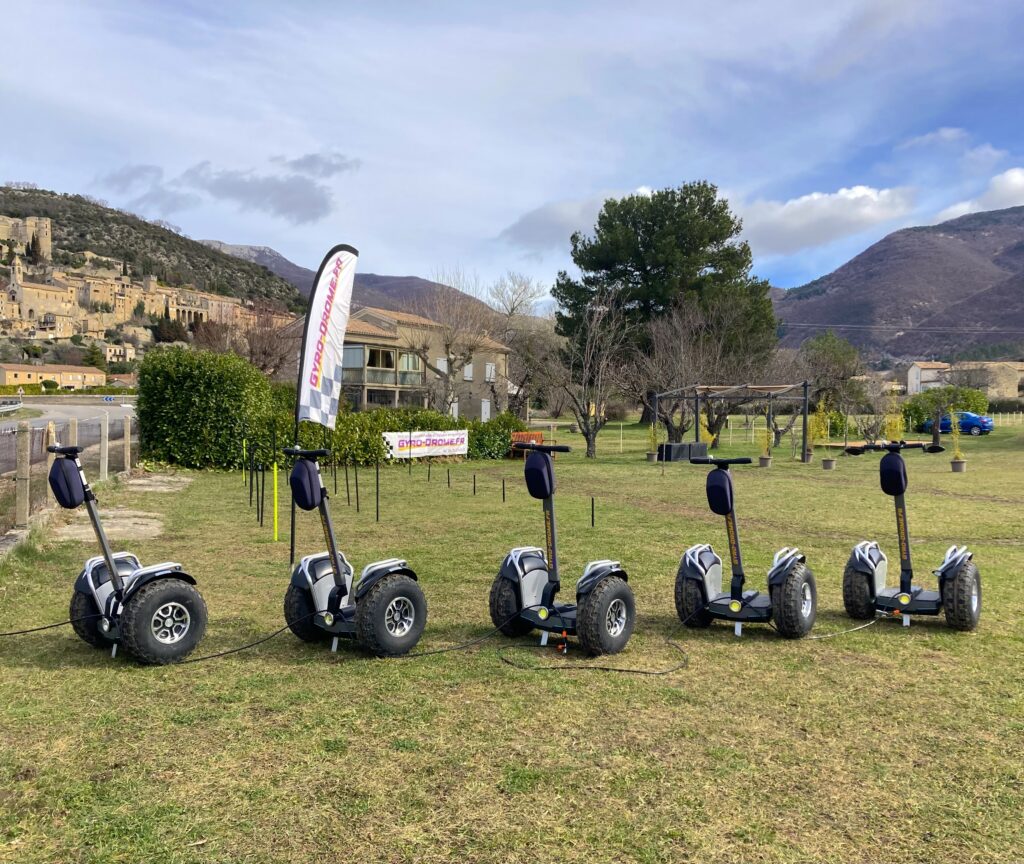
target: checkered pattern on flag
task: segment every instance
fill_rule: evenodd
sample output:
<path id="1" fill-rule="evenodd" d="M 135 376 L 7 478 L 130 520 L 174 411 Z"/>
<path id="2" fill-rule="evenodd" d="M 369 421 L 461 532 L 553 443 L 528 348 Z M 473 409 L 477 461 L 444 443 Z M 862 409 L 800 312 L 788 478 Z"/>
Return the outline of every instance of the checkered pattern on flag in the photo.
<path id="1" fill-rule="evenodd" d="M 306 320 L 299 374 L 297 420 L 306 419 L 334 429 L 341 394 L 343 345 L 350 312 L 352 290 L 358 252 L 350 246 L 340 245 L 330 251 L 320 266 L 310 297 Z"/>

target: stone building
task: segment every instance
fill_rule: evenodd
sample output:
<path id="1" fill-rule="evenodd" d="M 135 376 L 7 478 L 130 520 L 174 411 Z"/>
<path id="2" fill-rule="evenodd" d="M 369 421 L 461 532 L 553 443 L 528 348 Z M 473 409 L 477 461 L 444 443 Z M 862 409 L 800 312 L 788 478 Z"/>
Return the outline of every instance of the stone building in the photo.
<path id="1" fill-rule="evenodd" d="M 42 256 L 47 260 L 52 259 L 52 244 L 51 221 L 48 217 L 27 217 L 22 219 L 4 216 L 0 216 L 0 246 L 9 241 L 13 242 L 14 251 L 19 254 L 25 254 L 33 236 L 38 237 Z"/>
<path id="2" fill-rule="evenodd" d="M 87 387 L 105 386 L 106 382 L 106 373 L 93 367 L 64 365 L 39 365 L 8 363 L 0 363 L 0 385 L 22 386 L 27 385 L 37 385 L 48 380 L 56 381 L 60 389 L 75 390 Z"/>
<path id="3" fill-rule="evenodd" d="M 440 343 L 442 325 L 423 316 L 372 307 L 364 307 L 352 313 L 351 327 L 357 321 L 394 334 L 395 355 L 367 355 L 367 372 L 379 375 L 415 374 L 423 377 L 427 390 L 436 384 L 437 376 L 423 365 L 419 356 L 411 348 L 427 344 L 433 356 L 432 365 L 441 369 L 445 361 Z M 508 393 L 508 361 L 510 350 L 484 334 L 472 360 L 459 373 L 455 388 L 457 398 L 452 407 L 452 415 L 487 420 L 507 407 Z M 370 361 L 392 364 L 381 369 L 369 365 Z M 346 335 L 346 352 L 351 339 Z"/>

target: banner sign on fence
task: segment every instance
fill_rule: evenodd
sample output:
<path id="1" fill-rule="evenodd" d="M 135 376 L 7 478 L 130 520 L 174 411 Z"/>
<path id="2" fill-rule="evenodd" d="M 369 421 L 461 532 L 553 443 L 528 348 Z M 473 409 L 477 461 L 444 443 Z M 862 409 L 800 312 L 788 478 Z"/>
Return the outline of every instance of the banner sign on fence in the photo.
<path id="1" fill-rule="evenodd" d="M 332 249 L 321 264 L 311 293 L 306 319 L 299 376 L 296 428 L 300 420 L 307 419 L 334 429 L 341 394 L 343 343 L 349 317 L 352 291 L 358 253 L 352 246 L 340 245 Z"/>
<path id="2" fill-rule="evenodd" d="M 459 455 L 466 455 L 468 451 L 468 429 L 456 429 L 444 431 L 384 432 L 382 435 L 390 457 L 399 459 Z"/>

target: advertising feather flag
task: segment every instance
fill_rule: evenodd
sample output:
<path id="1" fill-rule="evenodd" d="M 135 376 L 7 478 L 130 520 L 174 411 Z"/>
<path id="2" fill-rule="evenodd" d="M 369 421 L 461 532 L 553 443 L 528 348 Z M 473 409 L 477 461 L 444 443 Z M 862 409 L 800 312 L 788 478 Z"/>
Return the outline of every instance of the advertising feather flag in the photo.
<path id="1" fill-rule="evenodd" d="M 342 364 L 344 339 L 349 319 L 354 278 L 359 251 L 349 245 L 337 245 L 326 255 L 316 275 L 307 311 L 299 369 L 296 412 L 296 434 L 301 420 L 306 419 L 333 429 L 342 395 Z"/>

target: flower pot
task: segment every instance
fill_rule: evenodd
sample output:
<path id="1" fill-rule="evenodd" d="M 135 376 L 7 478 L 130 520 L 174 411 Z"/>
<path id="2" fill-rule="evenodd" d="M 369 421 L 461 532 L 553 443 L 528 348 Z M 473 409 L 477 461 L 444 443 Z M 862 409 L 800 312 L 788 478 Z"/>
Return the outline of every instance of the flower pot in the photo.
<path id="1" fill-rule="evenodd" d="M 836 459 L 834 458 L 826 457 L 821 460 L 822 468 L 825 470 L 834 470 L 836 465 Z"/>
<path id="2" fill-rule="evenodd" d="M 770 467 L 772 463 L 772 456 L 759 456 L 759 467 L 764 468 Z"/>
<path id="3" fill-rule="evenodd" d="M 960 459 L 955 459 L 951 461 L 952 472 L 957 473 L 965 473 L 966 469 L 966 460 Z"/>
<path id="4" fill-rule="evenodd" d="M 656 452 L 646 452 L 647 462 L 653 463 L 657 461 L 658 453 Z"/>

